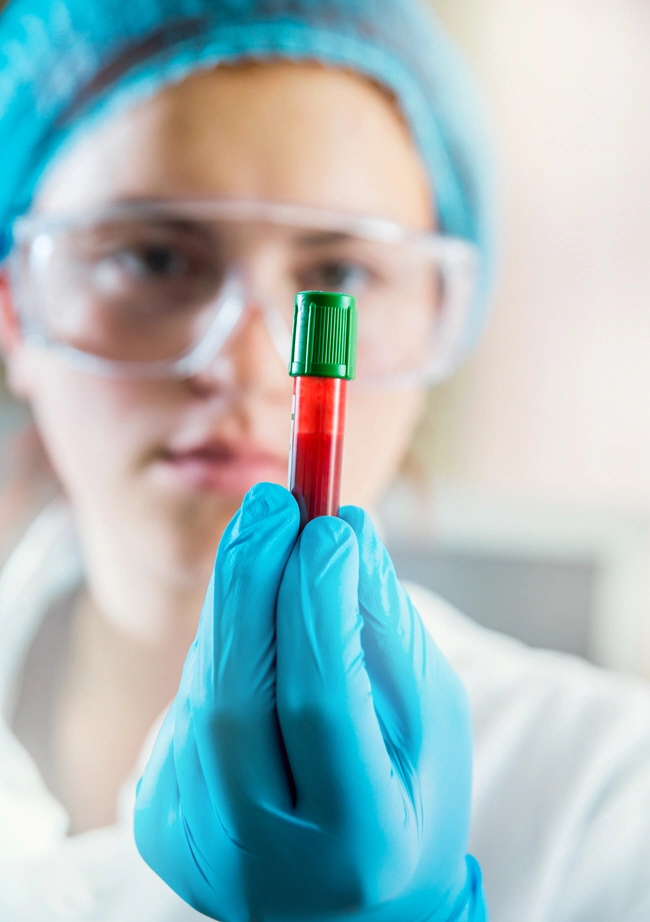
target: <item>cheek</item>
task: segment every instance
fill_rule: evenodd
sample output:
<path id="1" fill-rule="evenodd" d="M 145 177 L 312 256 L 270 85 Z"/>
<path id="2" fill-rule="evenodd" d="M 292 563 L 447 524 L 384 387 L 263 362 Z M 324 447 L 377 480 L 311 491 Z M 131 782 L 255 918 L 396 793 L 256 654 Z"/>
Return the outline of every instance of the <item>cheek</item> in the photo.
<path id="1" fill-rule="evenodd" d="M 342 503 L 350 502 L 371 508 L 379 499 L 396 473 L 410 444 L 416 427 L 424 409 L 426 393 L 422 390 L 412 390 L 386 394 L 362 394 L 351 388 L 347 407 L 342 494 Z"/>
<path id="2" fill-rule="evenodd" d="M 126 478 L 143 460 L 151 445 L 152 401 L 131 384 L 82 374 L 66 368 L 47 356 L 37 356 L 31 377 L 30 402 L 47 450 L 56 471 L 69 495 L 78 497 Z"/>

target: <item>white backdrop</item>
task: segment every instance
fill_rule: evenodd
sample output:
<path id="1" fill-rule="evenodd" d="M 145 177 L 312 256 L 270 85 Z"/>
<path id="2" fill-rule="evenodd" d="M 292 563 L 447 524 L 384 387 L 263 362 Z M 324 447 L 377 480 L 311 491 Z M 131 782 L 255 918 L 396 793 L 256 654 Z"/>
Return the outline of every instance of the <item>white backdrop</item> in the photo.
<path id="1" fill-rule="evenodd" d="M 467 369 L 438 396 L 440 423 L 434 445 L 437 470 L 490 490 L 545 499 L 595 503 L 650 512 L 650 4 L 641 0 L 439 0 L 434 4 L 474 60 L 491 107 L 501 161 L 504 202 L 504 241 L 502 273 L 492 325 L 478 354 Z"/>
<path id="2" fill-rule="evenodd" d="M 474 62 L 490 107 L 502 172 L 503 242 L 501 274 L 491 326 L 476 356 L 456 378 L 433 395 L 431 410 L 417 452 L 432 473 L 449 516 L 447 496 L 456 497 L 459 522 L 468 504 L 492 510 L 490 522 L 482 524 L 498 545 L 514 517 L 528 544 L 533 542 L 541 509 L 547 523 L 557 522 L 557 548 L 566 544 L 564 533 L 571 522 L 629 521 L 630 534 L 641 534 L 650 522 L 650 3 L 640 0 L 433 0 L 433 4 Z M 636 646 L 633 621 L 627 620 L 627 653 L 621 648 L 617 656 L 650 675 L 650 560 L 648 551 L 646 583 L 635 581 L 637 598 L 620 604 L 638 612 Z M 637 574 L 641 544 L 629 549 Z M 613 638 L 618 630 L 615 620 L 606 627 Z M 543 541 L 553 540 L 550 524 Z M 608 610 L 616 617 L 616 599 Z"/>

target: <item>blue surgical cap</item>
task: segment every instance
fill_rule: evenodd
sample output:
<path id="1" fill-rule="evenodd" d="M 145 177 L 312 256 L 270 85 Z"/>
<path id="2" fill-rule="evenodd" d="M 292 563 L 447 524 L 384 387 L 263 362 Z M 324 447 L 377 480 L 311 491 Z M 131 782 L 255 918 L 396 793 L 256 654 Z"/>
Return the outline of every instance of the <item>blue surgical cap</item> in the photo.
<path id="1" fill-rule="evenodd" d="M 480 102 L 467 67 L 431 12 L 420 0 L 12 0 L 0 18 L 0 260 L 9 247 L 11 219 L 29 209 L 41 178 L 56 156 L 98 120 L 144 99 L 195 70 L 243 60 L 313 60 L 365 74 L 390 90 L 398 101 L 429 174 L 441 230 L 478 244 L 482 258 L 479 290 L 465 336 L 465 349 L 471 348 L 484 324 L 494 260 L 494 233 L 492 169 Z"/>

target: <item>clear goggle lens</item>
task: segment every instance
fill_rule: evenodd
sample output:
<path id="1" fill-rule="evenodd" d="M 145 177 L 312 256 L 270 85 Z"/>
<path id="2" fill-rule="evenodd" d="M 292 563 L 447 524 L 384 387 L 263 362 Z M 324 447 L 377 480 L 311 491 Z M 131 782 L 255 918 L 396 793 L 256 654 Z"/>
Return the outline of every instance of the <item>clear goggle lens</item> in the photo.
<path id="1" fill-rule="evenodd" d="M 69 360 L 94 372 L 140 377 L 188 374 L 210 360 L 225 345 L 250 305 L 261 311 L 282 358 L 287 360 L 295 293 L 307 289 L 343 291 L 357 296 L 359 310 L 358 379 L 373 382 L 414 378 L 436 380 L 448 374 L 457 359 L 466 317 L 474 294 L 476 263 L 475 249 L 466 242 L 436 235 L 415 234 L 383 220 L 353 218 L 286 206 L 216 203 L 125 205 L 83 219 L 55 220 L 27 218 L 17 222 L 11 268 L 21 322 L 26 334 L 63 351 Z"/>

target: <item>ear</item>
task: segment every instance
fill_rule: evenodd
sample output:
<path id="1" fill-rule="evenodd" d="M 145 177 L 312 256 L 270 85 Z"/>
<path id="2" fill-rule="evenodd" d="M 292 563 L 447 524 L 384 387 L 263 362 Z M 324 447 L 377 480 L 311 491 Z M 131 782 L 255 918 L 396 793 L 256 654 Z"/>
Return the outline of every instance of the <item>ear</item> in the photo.
<path id="1" fill-rule="evenodd" d="M 27 399 L 29 395 L 28 370 L 29 361 L 26 352 L 18 318 L 14 305 L 9 277 L 6 268 L 0 267 L 0 357 L 4 360 L 7 373 L 7 382 L 10 389 L 17 398 Z"/>
<path id="2" fill-rule="evenodd" d="M 8 274 L 5 268 L 0 267 L 0 349 L 5 357 L 9 354 L 19 337 L 19 327 L 17 317 L 13 305 Z"/>

